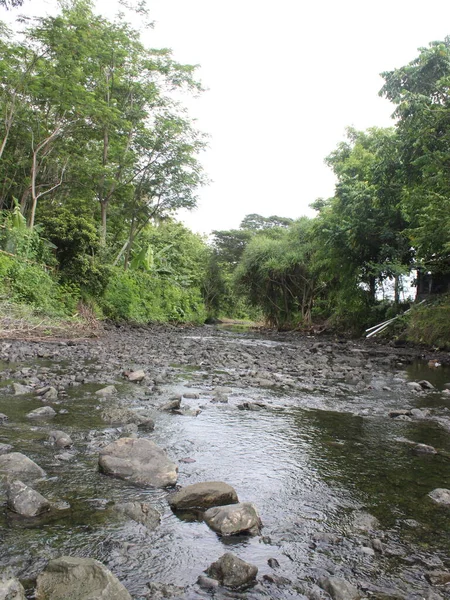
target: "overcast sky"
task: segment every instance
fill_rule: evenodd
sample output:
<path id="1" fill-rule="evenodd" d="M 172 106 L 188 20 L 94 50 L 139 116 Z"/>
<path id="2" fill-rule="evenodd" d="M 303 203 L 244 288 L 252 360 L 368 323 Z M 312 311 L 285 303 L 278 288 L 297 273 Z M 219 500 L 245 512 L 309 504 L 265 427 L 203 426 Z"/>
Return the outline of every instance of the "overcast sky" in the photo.
<path id="1" fill-rule="evenodd" d="M 393 106 L 377 94 L 383 83 L 380 72 L 402 66 L 417 56 L 417 48 L 450 34 L 450 1 L 432 0 L 425 4 L 407 0 L 380 0 L 376 2 L 356 0 L 326 0 L 307 3 L 301 0 L 226 0 L 147 0 L 156 28 L 143 32 L 143 40 L 150 47 L 172 47 L 176 61 L 200 65 L 199 76 L 207 90 L 200 99 L 189 101 L 190 114 L 197 119 L 197 127 L 211 135 L 209 148 L 201 159 L 212 183 L 201 191 L 199 208 L 182 219 L 193 229 L 200 232 L 237 227 L 245 215 L 251 213 L 297 217 L 313 213 L 307 206 L 318 197 L 327 197 L 333 195 L 334 179 L 323 160 L 344 137 L 346 127 L 351 125 L 361 130 L 371 126 L 390 126 Z M 34 14 L 52 6 L 49 0 L 26 0 L 22 12 Z M 97 0 L 98 12 L 111 14 L 111 1 Z"/>

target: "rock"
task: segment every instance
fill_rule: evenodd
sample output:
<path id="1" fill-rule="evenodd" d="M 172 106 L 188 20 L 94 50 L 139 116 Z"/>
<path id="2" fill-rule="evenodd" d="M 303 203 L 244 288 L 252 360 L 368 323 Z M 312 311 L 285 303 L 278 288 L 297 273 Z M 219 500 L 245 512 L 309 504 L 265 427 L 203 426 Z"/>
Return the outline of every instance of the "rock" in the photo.
<path id="1" fill-rule="evenodd" d="M 0 413 L 0 424 L 3 424 L 8 421 L 8 416 L 3 413 Z"/>
<path id="2" fill-rule="evenodd" d="M 36 600 L 132 600 L 131 596 L 126 589 L 119 581 L 103 564 L 96 560 L 88 558 L 62 557 L 51 560 L 44 571 L 37 577 Z"/>
<path id="3" fill-rule="evenodd" d="M 157 583 L 153 582 L 149 582 L 147 585 L 150 590 L 149 594 L 145 597 L 149 600 L 163 600 L 171 598 L 178 598 L 185 597 L 185 589 L 181 587 L 171 584 Z"/>
<path id="4" fill-rule="evenodd" d="M 181 510 L 191 508 L 201 508 L 205 509 L 222 505 L 228 505 L 238 503 L 238 497 L 236 492 L 232 486 L 222 482 L 203 482 L 190 485 L 183 488 L 169 497 L 168 501 L 170 506 L 174 510 Z"/>
<path id="5" fill-rule="evenodd" d="M 274 568 L 278 568 L 280 565 L 278 560 L 274 558 L 269 558 L 268 561 L 267 560 L 269 566 L 274 569 Z"/>
<path id="6" fill-rule="evenodd" d="M 174 398 L 168 402 L 160 406 L 159 405 L 159 410 L 164 411 L 170 411 L 180 409 L 181 403 L 181 398 Z"/>
<path id="7" fill-rule="evenodd" d="M 35 517 L 50 509 L 50 505 L 49 501 L 36 491 L 19 480 L 15 480 L 11 482 L 7 482 L 6 487 L 7 506 L 13 511 L 25 517 Z"/>
<path id="8" fill-rule="evenodd" d="M 258 533 L 261 526 L 261 521 L 255 507 L 252 503 L 240 503 L 210 508 L 204 514 L 204 519 L 208 526 L 214 531 L 224 536 L 235 535 L 241 533 L 249 533 L 253 534 Z"/>
<path id="9" fill-rule="evenodd" d="M 263 576 L 263 580 L 276 585 L 279 586 L 284 586 L 292 584 L 292 581 L 287 578 L 280 576 L 272 574 L 266 574 Z"/>
<path id="10" fill-rule="evenodd" d="M 23 454 L 18 452 L 13 452 L 1 455 L 0 456 L 0 472 L 6 473 L 12 475 L 16 475 L 34 477 L 42 477 L 46 475 L 45 471 L 29 458 Z"/>
<path id="11" fill-rule="evenodd" d="M 358 600 L 361 596 L 357 588 L 344 579 L 333 577 L 325 577 L 319 579 L 318 584 L 323 589 L 335 600 Z"/>
<path id="12" fill-rule="evenodd" d="M 450 583 L 450 571 L 436 571 L 438 570 L 427 573 L 426 576 L 427 578 L 432 585 L 441 586 L 446 585 Z"/>
<path id="13" fill-rule="evenodd" d="M 372 547 L 376 552 L 383 553 L 384 549 L 383 543 L 382 543 L 380 539 L 376 538 L 372 540 L 371 539 L 371 543 Z"/>
<path id="14" fill-rule="evenodd" d="M 47 401 L 51 401 L 59 399 L 58 398 L 58 391 L 53 387 L 49 387 L 47 391 L 43 394 L 42 398 Z"/>
<path id="15" fill-rule="evenodd" d="M 246 562 L 230 553 L 226 553 L 208 567 L 206 573 L 212 578 L 218 581 L 223 585 L 229 587 L 239 587 L 247 584 L 255 579 L 258 571 L 257 567 Z"/>
<path id="16" fill-rule="evenodd" d="M 418 419 L 423 419 L 427 417 L 428 413 L 428 411 L 424 411 L 416 408 L 411 410 L 411 416 Z"/>
<path id="17" fill-rule="evenodd" d="M 378 529 L 380 525 L 378 519 L 372 515 L 368 513 L 362 512 L 358 512 L 354 514 L 352 524 L 355 529 L 363 531 L 367 531 L 374 530 Z"/>
<path id="18" fill-rule="evenodd" d="M 198 393 L 194 392 L 187 392 L 183 394 L 183 397 L 187 399 L 199 399 L 200 397 Z"/>
<path id="19" fill-rule="evenodd" d="M 49 442 L 53 444 L 59 448 L 70 448 L 73 444 L 73 442 L 68 434 L 62 431 L 58 430 L 50 431 L 49 438 Z"/>
<path id="20" fill-rule="evenodd" d="M 411 415 L 411 411 L 409 410 L 403 410 L 399 409 L 401 410 L 394 410 L 389 412 L 389 417 L 394 418 L 396 418 L 400 416 L 409 416 Z"/>
<path id="21" fill-rule="evenodd" d="M 105 397 L 110 396 L 118 392 L 114 385 L 109 385 L 105 387 L 96 391 L 95 394 L 96 395 L 101 397 Z"/>
<path id="22" fill-rule="evenodd" d="M 114 505 L 113 510 L 119 514 L 127 517 L 143 525 L 148 529 L 153 531 L 159 526 L 161 518 L 159 512 L 153 508 L 148 503 L 134 502 L 127 502 Z"/>
<path id="23" fill-rule="evenodd" d="M 412 420 L 410 416 L 404 415 L 400 415 L 394 418 L 394 420 L 398 421 L 402 421 L 411 422 Z"/>
<path id="24" fill-rule="evenodd" d="M 132 423 L 136 424 L 138 426 L 144 427 L 150 430 L 154 430 L 154 421 L 147 415 L 138 413 L 128 408 L 117 406 L 107 406 L 102 413 L 102 419 L 106 422 L 112 425 L 124 425 Z"/>
<path id="25" fill-rule="evenodd" d="M 31 392 L 31 388 L 27 386 L 17 383 L 13 383 L 12 385 L 14 393 L 15 396 L 28 394 Z"/>
<path id="26" fill-rule="evenodd" d="M 435 448 L 431 446 L 425 444 L 421 444 L 419 443 L 412 448 L 412 452 L 416 454 L 424 454 L 433 455 L 437 454 L 437 452 Z"/>
<path id="27" fill-rule="evenodd" d="M 10 579 L 6 579 L 0 580 L 0 600 L 26 600 L 25 591 L 22 585 L 17 579 L 12 578 Z"/>
<path id="28" fill-rule="evenodd" d="M 417 382 L 408 382 L 407 385 L 411 390 L 416 391 L 423 391 L 423 389 L 421 385 Z"/>
<path id="29" fill-rule="evenodd" d="M 99 459 L 99 467 L 105 473 L 141 485 L 148 485 L 156 487 L 163 487 L 176 484 L 178 468 L 173 462 L 169 460 L 164 450 L 159 447 L 153 442 L 144 438 L 138 439 L 122 438 L 101 449 Z"/>
<path id="30" fill-rule="evenodd" d="M 124 376 L 131 382 L 136 382 L 134 383 L 140 382 L 145 379 L 145 372 L 142 370 L 136 370 L 138 371 L 134 371 L 124 372 Z"/>
<path id="31" fill-rule="evenodd" d="M 435 388 L 429 381 L 425 380 L 420 380 L 422 381 L 416 382 L 422 387 L 420 388 L 425 389 L 434 390 Z"/>
<path id="32" fill-rule="evenodd" d="M 203 589 L 208 590 L 213 590 L 219 587 L 219 582 L 215 579 L 214 579 L 203 575 L 199 576 L 197 580 L 197 584 Z"/>
<path id="33" fill-rule="evenodd" d="M 9 453 L 11 449 L 12 451 L 13 446 L 9 444 L 1 443 L 0 444 L 0 455 L 7 453 Z"/>
<path id="34" fill-rule="evenodd" d="M 45 418 L 43 419 L 53 418 L 56 414 L 56 413 L 53 408 L 49 406 L 45 406 L 34 410 L 27 414 L 27 418 L 33 419 L 38 418 Z"/>
<path id="35" fill-rule="evenodd" d="M 428 494 L 428 495 L 432 500 L 438 504 L 450 506 L 450 490 L 442 488 L 437 488 Z"/>

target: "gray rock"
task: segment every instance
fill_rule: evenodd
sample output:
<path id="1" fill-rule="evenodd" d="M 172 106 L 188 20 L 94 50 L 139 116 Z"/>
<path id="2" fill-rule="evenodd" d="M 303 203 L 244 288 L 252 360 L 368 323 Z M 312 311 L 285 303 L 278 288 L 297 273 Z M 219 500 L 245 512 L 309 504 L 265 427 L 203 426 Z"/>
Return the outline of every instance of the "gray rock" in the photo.
<path id="1" fill-rule="evenodd" d="M 50 432 L 49 437 L 49 442 L 53 444 L 59 448 L 70 448 L 73 444 L 73 442 L 69 435 L 69 434 L 59 430 L 55 430 Z"/>
<path id="2" fill-rule="evenodd" d="M 449 506 L 450 506 L 450 489 L 438 488 L 428 494 L 428 495 L 432 500 L 438 504 Z"/>
<path id="3" fill-rule="evenodd" d="M 9 453 L 11 449 L 12 451 L 13 446 L 9 444 L 1 443 L 0 444 L 0 455 L 7 453 Z"/>
<path id="4" fill-rule="evenodd" d="M 357 588 L 344 579 L 333 577 L 326 577 L 319 579 L 318 584 L 323 589 L 335 600 L 358 600 L 361 596 Z"/>
<path id="5" fill-rule="evenodd" d="M 88 558 L 78 558 L 64 556 L 50 561 L 45 570 L 37 577 L 36 600 L 132 600 L 131 596 L 126 589 L 112 573 L 101 562 Z"/>
<path id="6" fill-rule="evenodd" d="M 194 508 L 202 508 L 206 509 L 217 506 L 234 504 L 238 502 L 238 497 L 236 492 L 232 486 L 222 482 L 203 482 L 187 486 L 170 496 L 168 500 L 170 506 L 175 510 Z"/>
<path id="7" fill-rule="evenodd" d="M 43 513 L 50 509 L 50 505 L 49 501 L 36 491 L 19 480 L 16 480 L 6 483 L 6 488 L 7 506 L 13 511 L 25 517 L 34 517 Z"/>
<path id="8" fill-rule="evenodd" d="M 156 487 L 163 487 L 173 485 L 177 482 L 178 467 L 167 456 L 164 450 L 159 447 L 153 442 L 144 438 L 138 439 L 122 438 L 101 449 L 99 459 L 99 467 L 105 473 L 131 482 L 140 485 L 148 485 Z"/>
<path id="9" fill-rule="evenodd" d="M 10 579 L 6 579 L 0 580 L 0 600 L 26 600 L 25 591 L 22 585 L 17 579 L 12 578 Z"/>
<path id="10" fill-rule="evenodd" d="M 229 587 L 240 587 L 249 583 L 255 579 L 258 571 L 257 567 L 246 562 L 230 553 L 226 553 L 208 567 L 207 574 L 212 578 L 218 581 L 223 585 Z"/>
<path id="11" fill-rule="evenodd" d="M 423 444 L 418 444 L 413 447 L 412 452 L 416 454 L 429 454 L 433 455 L 437 454 L 437 452 L 435 448 L 431 446 Z"/>
<path id="12" fill-rule="evenodd" d="M 124 372 L 124 376 L 131 382 L 135 382 L 136 383 L 141 381 L 145 379 L 145 372 L 142 370 L 136 370 L 138 371 Z"/>
<path id="13" fill-rule="evenodd" d="M 0 413 L 0 424 L 3 424 L 8 421 L 8 416 L 3 413 Z"/>
<path id="14" fill-rule="evenodd" d="M 53 408 L 49 406 L 45 406 L 34 410 L 27 414 L 27 418 L 34 419 L 38 419 L 42 418 L 44 419 L 53 418 L 56 414 L 56 413 Z"/>
<path id="15" fill-rule="evenodd" d="M 420 380 L 422 381 L 416 382 L 422 387 L 420 388 L 425 389 L 434 390 L 435 388 L 429 381 L 425 380 Z"/>
<path id="16" fill-rule="evenodd" d="M 58 392 L 55 388 L 50 386 L 47 391 L 43 394 L 42 398 L 47 401 L 53 401 L 58 399 Z"/>
<path id="17" fill-rule="evenodd" d="M 150 430 L 154 430 L 154 421 L 147 415 L 138 413 L 126 407 L 114 406 L 107 406 L 102 413 L 102 419 L 106 422 L 112 425 L 124 425 L 132 423 Z"/>
<path id="18" fill-rule="evenodd" d="M 256 509 L 252 503 L 239 503 L 229 505 L 214 507 L 207 510 L 204 514 L 204 519 L 208 526 L 214 531 L 224 536 L 235 535 L 241 533 L 249 533 L 254 534 L 259 532 L 261 525 L 261 521 Z"/>
<path id="19" fill-rule="evenodd" d="M 417 382 L 408 382 L 407 385 L 411 390 L 416 391 L 423 391 L 423 389 L 421 385 Z"/>
<path id="20" fill-rule="evenodd" d="M 17 383 L 13 383 L 12 385 L 14 393 L 15 396 L 28 394 L 31 392 L 31 388 L 27 386 Z"/>
<path id="21" fill-rule="evenodd" d="M 197 584 L 203 589 L 208 590 L 213 590 L 219 587 L 219 582 L 215 579 L 210 578 L 203 575 L 200 575 L 197 580 Z"/>
<path id="22" fill-rule="evenodd" d="M 164 411 L 171 411 L 175 410 L 180 409 L 181 403 L 181 398 L 174 398 L 168 402 L 160 406 L 159 405 L 159 410 Z"/>
<path id="23" fill-rule="evenodd" d="M 410 416 L 411 414 L 411 410 L 401 409 L 397 410 L 394 410 L 389 412 L 389 417 L 394 418 L 396 418 L 400 416 Z"/>
<path id="24" fill-rule="evenodd" d="M 120 515 L 123 515 L 143 525 L 148 529 L 153 531 L 159 526 L 161 518 L 159 512 L 153 508 L 148 503 L 134 502 L 127 502 L 114 505 L 113 510 Z"/>
<path id="25" fill-rule="evenodd" d="M 183 397 L 187 399 L 199 399 L 200 397 L 198 393 L 194 392 L 187 392 L 183 394 Z"/>
<path id="26" fill-rule="evenodd" d="M 45 471 L 29 458 L 21 453 L 14 452 L 0 455 L 0 473 L 4 473 L 12 475 L 16 475 L 32 477 L 42 477 L 46 475 Z"/>
<path id="27" fill-rule="evenodd" d="M 114 385 L 109 385 L 105 387 L 96 391 L 95 394 L 96 395 L 101 397 L 105 397 L 110 396 L 118 392 Z"/>
<path id="28" fill-rule="evenodd" d="M 427 417 L 427 411 L 426 411 L 416 408 L 411 410 L 411 416 L 418 419 L 423 419 Z"/>
<path id="29" fill-rule="evenodd" d="M 362 512 L 358 512 L 354 514 L 352 524 L 355 529 L 363 531 L 367 531 L 374 530 L 378 529 L 380 525 L 378 519 L 372 515 L 368 513 Z"/>
<path id="30" fill-rule="evenodd" d="M 153 582 L 149 582 L 147 585 L 150 591 L 146 597 L 149 600 L 165 600 L 165 599 L 185 597 L 185 589 L 181 587 L 171 584 L 159 583 Z"/>

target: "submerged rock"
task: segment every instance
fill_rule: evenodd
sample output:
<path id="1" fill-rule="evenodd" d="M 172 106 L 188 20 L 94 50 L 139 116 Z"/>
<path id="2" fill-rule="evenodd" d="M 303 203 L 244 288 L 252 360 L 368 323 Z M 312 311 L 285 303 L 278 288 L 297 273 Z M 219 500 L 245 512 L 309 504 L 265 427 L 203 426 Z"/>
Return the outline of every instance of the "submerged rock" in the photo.
<path id="1" fill-rule="evenodd" d="M 368 513 L 362 512 L 358 512 L 354 514 L 352 523 L 353 527 L 358 530 L 365 531 L 375 530 L 379 528 L 380 524 L 377 518 L 372 515 Z"/>
<path id="2" fill-rule="evenodd" d="M 45 471 L 29 458 L 23 454 L 18 452 L 13 452 L 0 455 L 0 473 L 33 477 L 42 477 L 46 475 Z"/>
<path id="3" fill-rule="evenodd" d="M 176 484 L 178 473 L 178 467 L 167 456 L 164 450 L 148 439 L 122 438 L 110 444 L 100 451 L 99 466 L 104 473 L 141 485 L 148 485 L 156 487 L 164 487 Z"/>
<path id="4" fill-rule="evenodd" d="M 214 531 L 225 536 L 235 535 L 241 533 L 247 533 L 254 534 L 259 533 L 261 525 L 261 521 L 256 509 L 252 503 L 239 503 L 229 505 L 214 507 L 207 510 L 204 514 L 204 519 L 208 526 Z"/>
<path id="5" fill-rule="evenodd" d="M 49 437 L 49 442 L 53 444 L 59 448 L 70 448 L 73 444 L 73 442 L 69 435 L 69 434 L 59 430 L 55 430 L 50 432 Z"/>
<path id="6" fill-rule="evenodd" d="M 344 579 L 333 577 L 323 577 L 318 582 L 320 587 L 326 591 L 334 600 L 358 600 L 361 596 L 361 595 L 356 587 Z"/>
<path id="7" fill-rule="evenodd" d="M 171 411 L 180 409 L 181 403 L 181 397 L 179 397 L 173 399 L 162 405 L 158 407 L 160 409 L 158 410 L 169 412 Z"/>
<path id="8" fill-rule="evenodd" d="M 169 497 L 168 502 L 172 509 L 177 510 L 192 508 L 207 508 L 238 503 L 238 497 L 236 492 L 232 486 L 222 482 L 203 482 L 190 485 L 183 488 Z"/>
<path id="9" fill-rule="evenodd" d="M 114 505 L 113 510 L 120 515 L 123 515 L 147 527 L 147 529 L 152 530 L 156 529 L 159 525 L 161 520 L 159 512 L 153 508 L 148 503 L 134 502 L 127 502 Z"/>
<path id="10" fill-rule="evenodd" d="M 25 517 L 34 517 L 39 515 L 46 511 L 50 510 L 50 502 L 39 493 L 19 480 L 15 480 L 6 484 L 6 488 L 7 506 L 13 511 Z"/>
<path id="11" fill-rule="evenodd" d="M 231 553 L 226 553 L 208 567 L 206 573 L 212 578 L 218 581 L 223 585 L 229 587 L 239 587 L 247 584 L 255 579 L 258 571 L 257 567 L 246 562 Z"/>
<path id="12" fill-rule="evenodd" d="M 101 563 L 95 559 L 69 557 L 65 556 L 50 561 L 45 570 L 37 577 L 36 600 L 132 600 L 131 595 L 115 576 Z"/>
<path id="13" fill-rule="evenodd" d="M 117 388 L 113 385 L 109 385 L 105 387 L 96 391 L 95 395 L 102 397 L 106 397 L 114 394 L 117 393 Z"/>
<path id="14" fill-rule="evenodd" d="M 145 372 L 142 370 L 139 370 L 135 371 L 127 371 L 123 373 L 124 377 L 128 379 L 131 382 L 140 382 L 145 379 Z"/>
<path id="15" fill-rule="evenodd" d="M 27 414 L 26 416 L 31 419 L 38 418 L 53 418 L 57 414 L 55 410 L 49 406 L 45 406 L 34 410 Z"/>
<path id="16" fill-rule="evenodd" d="M 154 430 L 154 421 L 147 415 L 138 413 L 128 408 L 117 406 L 107 406 L 102 413 L 102 419 L 109 424 L 114 425 L 119 425 L 134 424 L 141 427 L 144 427 L 149 430 Z"/>

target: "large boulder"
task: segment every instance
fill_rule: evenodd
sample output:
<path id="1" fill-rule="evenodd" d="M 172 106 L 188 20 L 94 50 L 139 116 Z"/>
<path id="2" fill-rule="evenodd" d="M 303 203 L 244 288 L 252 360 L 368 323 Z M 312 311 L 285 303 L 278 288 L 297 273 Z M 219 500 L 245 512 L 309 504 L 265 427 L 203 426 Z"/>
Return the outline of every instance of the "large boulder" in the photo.
<path id="1" fill-rule="evenodd" d="M 16 579 L 12 578 L 13 579 L 6 579 L 0 580 L 0 600 L 26 600 L 25 591 L 23 587 L 20 582 Z"/>
<path id="2" fill-rule="evenodd" d="M 217 506 L 234 504 L 238 502 L 238 497 L 236 492 L 232 486 L 222 482 L 203 482 L 190 485 L 183 488 L 171 496 L 168 501 L 172 509 L 179 510 L 194 508 L 201 508 L 206 509 Z"/>
<path id="3" fill-rule="evenodd" d="M 7 506 L 13 511 L 25 517 L 35 517 L 50 509 L 50 502 L 39 493 L 19 480 L 15 480 L 13 481 L 7 482 L 6 487 Z"/>
<path id="4" fill-rule="evenodd" d="M 13 452 L 0 455 L 0 473 L 5 473 L 10 475 L 14 475 L 30 477 L 42 477 L 46 475 L 45 471 L 29 458 L 23 454 L 18 452 Z"/>
<path id="5" fill-rule="evenodd" d="M 148 485 L 156 487 L 163 487 L 176 484 L 178 475 L 178 467 L 167 456 L 164 450 L 159 447 L 153 442 L 145 438 L 136 439 L 132 438 L 121 438 L 102 449 L 99 456 L 99 466 L 102 472 L 131 482 L 140 485 Z"/>
<path id="6" fill-rule="evenodd" d="M 131 595 L 115 576 L 100 562 L 89 558 L 78 558 L 65 556 L 50 561 L 45 570 L 37 577 L 36 600 L 132 600 Z"/>
<path id="7" fill-rule="evenodd" d="M 230 587 L 239 587 L 248 584 L 255 579 L 258 571 L 257 567 L 246 562 L 230 553 L 226 553 L 215 562 L 210 565 L 206 571 L 209 576 L 210 577 L 220 582 L 222 585 Z"/>
<path id="8" fill-rule="evenodd" d="M 261 525 L 261 521 L 255 507 L 252 503 L 239 503 L 229 505 L 214 507 L 207 510 L 204 514 L 204 519 L 208 526 L 214 531 L 224 536 L 235 535 L 241 533 L 247 533 L 254 534 L 259 533 Z"/>
<path id="9" fill-rule="evenodd" d="M 124 503 L 121 503 L 114 505 L 113 510 L 118 514 L 133 520 L 143 525 L 148 529 L 152 531 L 157 528 L 161 520 L 159 512 L 147 503 L 135 502 L 128 502 Z"/>
<path id="10" fill-rule="evenodd" d="M 362 597 L 357 588 L 347 581 L 341 578 L 333 577 L 324 577 L 319 580 L 319 586 L 329 594 L 333 600 L 357 600 Z"/>
<path id="11" fill-rule="evenodd" d="M 443 488 L 438 488 L 427 494 L 434 502 L 438 504 L 450 506 L 450 490 Z"/>

